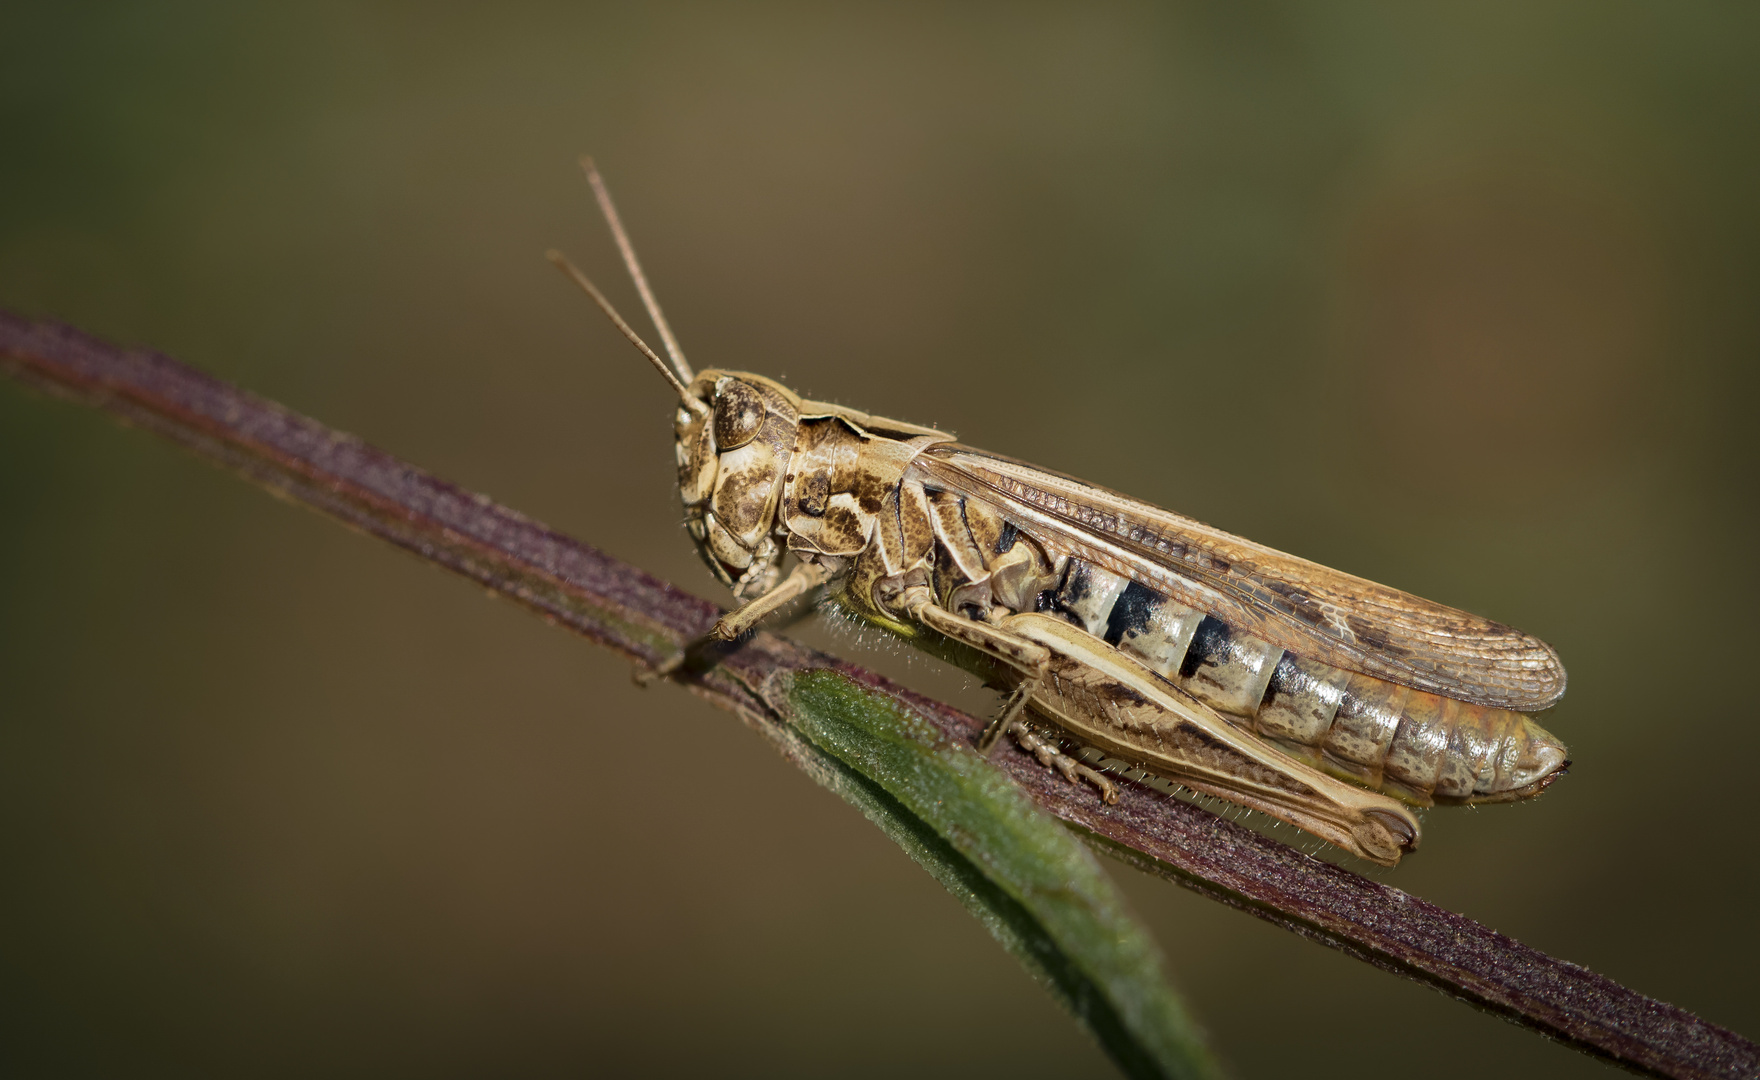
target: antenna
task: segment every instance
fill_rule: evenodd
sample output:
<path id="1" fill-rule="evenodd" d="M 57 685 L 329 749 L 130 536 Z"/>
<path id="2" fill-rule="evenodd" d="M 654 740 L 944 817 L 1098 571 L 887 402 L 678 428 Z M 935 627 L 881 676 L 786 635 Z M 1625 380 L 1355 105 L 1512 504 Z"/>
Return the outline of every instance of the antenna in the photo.
<path id="1" fill-rule="evenodd" d="M 707 406 L 689 394 L 686 386 L 662 358 L 638 336 L 591 281 L 560 252 L 553 249 L 547 252 L 547 258 L 589 295 L 622 334 L 642 352 L 676 391 L 686 408 L 699 416 L 707 411 Z"/>
<path id="2" fill-rule="evenodd" d="M 580 163 L 649 315 L 659 333 L 679 379 L 686 384 L 692 382 L 693 374 L 650 288 L 606 186 L 589 155 L 581 155 Z"/>

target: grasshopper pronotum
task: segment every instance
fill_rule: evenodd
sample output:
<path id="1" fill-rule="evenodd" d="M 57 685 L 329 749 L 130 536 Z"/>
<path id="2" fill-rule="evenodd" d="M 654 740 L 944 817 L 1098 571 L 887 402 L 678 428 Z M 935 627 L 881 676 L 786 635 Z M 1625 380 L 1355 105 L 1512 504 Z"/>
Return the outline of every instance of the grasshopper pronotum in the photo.
<path id="1" fill-rule="evenodd" d="M 1566 673 L 1548 645 L 1515 629 L 1296 558 L 1094 485 L 961 444 L 948 433 L 802 398 L 771 379 L 739 371 L 691 371 L 651 292 L 607 191 L 589 159 L 583 161 L 590 183 L 671 362 L 651 350 L 581 273 L 551 253 L 675 390 L 679 485 L 689 531 L 709 569 L 742 601 L 712 632 L 732 640 L 784 605 L 822 585 L 838 604 L 869 622 L 911 637 L 929 630 L 984 653 L 1012 673 L 1015 690 L 978 742 L 986 753 L 1005 734 L 1070 781 L 1091 783 L 1103 800 L 1117 798 L 1112 772 L 1169 792 L 1181 786 L 1258 810 L 1372 861 L 1391 866 L 1419 843 L 1419 824 L 1408 806 L 1509 801 L 1537 795 L 1568 766 L 1563 745 L 1528 716 L 1562 697 Z"/>

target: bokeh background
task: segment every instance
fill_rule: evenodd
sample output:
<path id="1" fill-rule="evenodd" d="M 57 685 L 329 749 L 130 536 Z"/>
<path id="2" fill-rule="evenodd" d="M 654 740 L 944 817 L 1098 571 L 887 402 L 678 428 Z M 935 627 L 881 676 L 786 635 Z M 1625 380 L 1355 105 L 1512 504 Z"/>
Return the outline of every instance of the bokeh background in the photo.
<path id="1" fill-rule="evenodd" d="M 1572 687 L 1550 719 L 1578 766 L 1534 805 L 1429 813 L 1424 851 L 1382 879 L 1752 1036 L 1760 1033 L 1754 888 L 1756 380 L 1760 325 L 1760 10 L 1749 4 L 1577 2 L 879 5 L 324 4 L 8 4 L 0 14 L 0 305 L 169 353 L 339 427 L 710 596 L 716 593 L 677 524 L 665 388 L 540 255 L 561 245 L 638 314 L 573 159 L 596 153 L 691 359 L 784 376 L 801 392 L 954 430 L 968 441 L 1083 476 L 1330 564 L 1524 627 L 1556 645 Z M 0 384 L 0 1064 L 9 1075 L 1098 1075 L 1107 1061 L 952 900 L 873 829 L 735 723 L 674 688 L 633 689 L 623 663 L 467 586 L 96 415 Z M 1578 1076 L 1606 1068 L 1442 997 L 1168 885 L 1115 869 L 1223 1056 L 1240 1075 Z M 801 634 L 980 709 L 990 698 L 938 667 L 811 624 Z"/>

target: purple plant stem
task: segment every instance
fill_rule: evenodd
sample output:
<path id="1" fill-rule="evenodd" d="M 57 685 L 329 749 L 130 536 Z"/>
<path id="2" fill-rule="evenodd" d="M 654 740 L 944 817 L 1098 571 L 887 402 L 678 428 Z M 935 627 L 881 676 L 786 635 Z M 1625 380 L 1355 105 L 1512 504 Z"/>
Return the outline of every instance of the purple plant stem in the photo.
<path id="1" fill-rule="evenodd" d="M 107 410 L 125 422 L 156 432 L 292 501 L 303 503 L 517 600 L 549 620 L 652 668 L 707 631 L 722 609 L 502 506 L 453 486 L 362 442 L 156 353 L 116 348 L 64 326 L 23 320 L 0 310 L 0 367 L 33 386 Z M 1760 1047 L 1726 1029 L 1521 944 L 1477 922 L 1305 854 L 1193 805 L 1124 782 L 1117 806 L 1107 807 L 1010 747 L 996 761 L 1048 811 L 1087 833 L 1098 848 L 1205 895 L 1636 1071 L 1667 1077 L 1760 1077 Z M 694 692 L 759 728 L 795 763 L 810 766 L 791 726 L 784 674 L 828 668 L 903 702 L 952 738 L 970 741 L 982 722 L 843 661 L 762 632 L 699 672 L 694 665 L 675 677 Z"/>

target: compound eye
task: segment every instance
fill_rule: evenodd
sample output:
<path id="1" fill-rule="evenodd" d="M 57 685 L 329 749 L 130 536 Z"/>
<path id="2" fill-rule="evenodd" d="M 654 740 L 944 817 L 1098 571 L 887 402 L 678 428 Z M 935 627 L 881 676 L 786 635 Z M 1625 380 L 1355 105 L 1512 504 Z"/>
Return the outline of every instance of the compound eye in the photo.
<path id="1" fill-rule="evenodd" d="M 730 378 L 722 380 L 717 387 L 714 418 L 714 433 L 717 452 L 724 452 L 736 449 L 749 443 L 757 434 L 765 414 L 764 403 L 757 391 L 745 383 Z"/>

